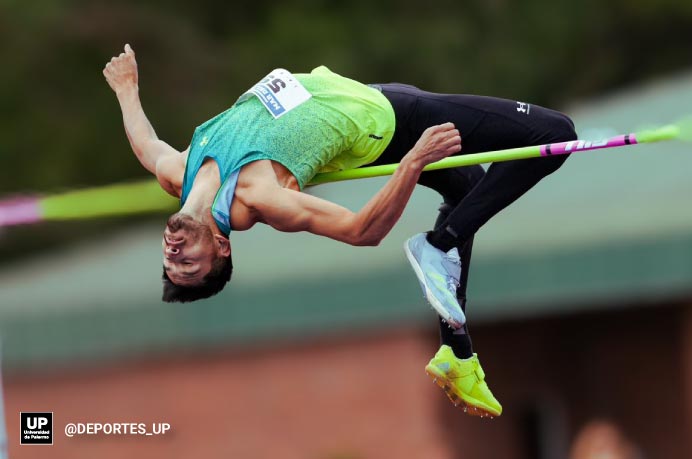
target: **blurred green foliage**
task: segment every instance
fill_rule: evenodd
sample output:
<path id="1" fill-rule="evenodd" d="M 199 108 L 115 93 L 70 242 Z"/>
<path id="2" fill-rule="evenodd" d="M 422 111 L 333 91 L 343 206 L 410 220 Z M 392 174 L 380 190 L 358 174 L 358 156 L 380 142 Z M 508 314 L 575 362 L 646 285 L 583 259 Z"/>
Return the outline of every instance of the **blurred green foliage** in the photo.
<path id="1" fill-rule="evenodd" d="M 181 150 L 187 146 L 195 127 L 233 103 L 237 96 L 276 66 L 303 73 L 322 63 L 342 74 L 364 82 L 401 81 L 433 91 L 486 94 L 560 107 L 573 100 L 596 95 L 633 82 L 689 66 L 688 54 L 692 46 L 692 3 L 688 0 L 439 0 L 432 2 L 409 0 L 308 0 L 279 2 L 150 0 L 0 0 L 0 159 L 0 197 L 25 192 L 49 193 L 146 177 L 147 173 L 137 162 L 126 139 L 117 102 L 101 73 L 104 64 L 129 41 L 138 55 L 142 103 L 160 137 Z M 103 233 L 126 220 L 53 225 L 15 229 L 3 233 L 3 262 L 45 248 Z"/>
<path id="2" fill-rule="evenodd" d="M 272 68 L 282 66 L 301 73 L 323 63 L 338 72 L 364 82 L 402 81 L 435 91 L 491 94 L 555 106 L 657 74 L 687 66 L 692 40 L 692 2 L 685 0 L 581 0 L 492 0 L 423 2 L 410 0 L 365 1 L 307 0 L 289 2 L 153 1 L 0 0 L 0 54 L 3 64 L 0 76 L 1 195 L 25 191 L 51 192 L 69 188 L 115 182 L 147 175 L 129 151 L 116 100 L 101 75 L 102 66 L 129 41 L 137 53 L 140 69 L 140 89 L 145 109 L 161 137 L 180 149 L 186 148 L 195 126 L 229 106 L 239 94 Z"/>

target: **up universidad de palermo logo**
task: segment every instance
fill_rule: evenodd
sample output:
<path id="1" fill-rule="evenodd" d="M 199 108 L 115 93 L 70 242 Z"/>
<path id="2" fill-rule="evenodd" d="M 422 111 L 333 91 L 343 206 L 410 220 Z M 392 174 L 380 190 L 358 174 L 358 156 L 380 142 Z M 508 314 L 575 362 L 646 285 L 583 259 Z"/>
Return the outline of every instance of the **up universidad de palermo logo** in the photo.
<path id="1" fill-rule="evenodd" d="M 20 444 L 25 445 L 53 445 L 53 412 L 20 412 Z"/>

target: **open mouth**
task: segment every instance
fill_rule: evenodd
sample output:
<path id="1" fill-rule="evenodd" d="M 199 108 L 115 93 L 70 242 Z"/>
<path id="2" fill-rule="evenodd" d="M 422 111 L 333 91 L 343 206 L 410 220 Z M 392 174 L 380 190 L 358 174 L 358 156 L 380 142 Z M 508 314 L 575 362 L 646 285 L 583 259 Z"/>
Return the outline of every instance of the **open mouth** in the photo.
<path id="1" fill-rule="evenodd" d="M 169 230 L 171 229 L 166 228 L 164 232 L 164 239 L 167 244 L 172 245 L 176 245 L 181 243 L 185 241 L 185 236 L 181 234 L 171 234 L 174 233 Z"/>
<path id="2" fill-rule="evenodd" d="M 184 240 L 184 238 L 180 237 L 178 238 L 169 236 L 165 236 L 165 239 L 168 244 L 173 245 L 182 243 Z"/>

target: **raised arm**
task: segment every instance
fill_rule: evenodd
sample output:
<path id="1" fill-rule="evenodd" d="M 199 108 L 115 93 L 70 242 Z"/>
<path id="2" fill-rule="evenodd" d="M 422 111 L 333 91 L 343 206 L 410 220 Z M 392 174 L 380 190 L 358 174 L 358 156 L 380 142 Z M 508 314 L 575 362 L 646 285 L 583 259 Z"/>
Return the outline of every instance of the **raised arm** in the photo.
<path id="1" fill-rule="evenodd" d="M 302 193 L 282 188 L 277 184 L 260 183 L 245 192 L 237 189 L 236 196 L 248 196 L 246 203 L 257 215 L 258 219 L 281 231 L 307 231 L 354 245 L 377 245 L 390 231 L 400 217 L 411 195 L 424 166 L 460 151 L 461 147 L 461 139 L 459 133 L 451 122 L 427 129 L 414 147 L 402 160 L 398 168 L 390 179 L 361 210 L 356 213 L 328 201 Z"/>
<path id="2" fill-rule="evenodd" d="M 120 55 L 111 59 L 104 68 L 103 73 L 108 83 L 116 94 L 122 112 L 125 130 L 129 141 L 134 152 L 140 162 L 147 170 L 156 175 L 163 188 L 170 193 L 172 188 L 177 188 L 182 180 L 182 176 L 184 169 L 184 159 L 180 152 L 158 138 L 151 124 L 144 113 L 139 96 L 137 63 L 134 52 L 128 43 Z"/>

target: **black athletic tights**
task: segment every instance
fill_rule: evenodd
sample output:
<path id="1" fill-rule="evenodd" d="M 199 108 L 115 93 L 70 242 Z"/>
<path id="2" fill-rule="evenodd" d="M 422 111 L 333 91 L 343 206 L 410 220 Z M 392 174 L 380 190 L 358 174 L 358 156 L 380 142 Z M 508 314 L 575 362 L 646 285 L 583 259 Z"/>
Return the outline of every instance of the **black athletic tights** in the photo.
<path id="1" fill-rule="evenodd" d="M 413 146 L 428 127 L 449 122 L 454 123 L 462 137 L 461 155 L 489 151 L 573 140 L 577 138 L 572 120 L 562 113 L 531 104 L 496 98 L 468 95 L 437 94 L 424 91 L 412 86 L 393 83 L 374 85 L 391 101 L 396 117 L 396 128 L 394 136 L 386 150 L 372 165 L 398 163 Z M 567 155 L 494 163 L 485 171 L 480 165 L 423 172 L 418 182 L 440 193 L 443 199 L 432 236 L 437 235 L 440 241 L 449 240 L 450 233 L 455 235 L 450 245 L 458 248 L 462 263 L 462 275 L 457 295 L 464 310 L 473 239 L 475 232 L 492 217 L 521 196 L 542 179 L 559 168 L 568 156 Z M 454 348 L 458 339 L 444 323 L 440 322 L 441 340 Z M 454 352 L 460 357 L 468 357 L 471 351 L 468 339 L 468 349 Z M 434 244 L 445 251 L 452 248 Z"/>

